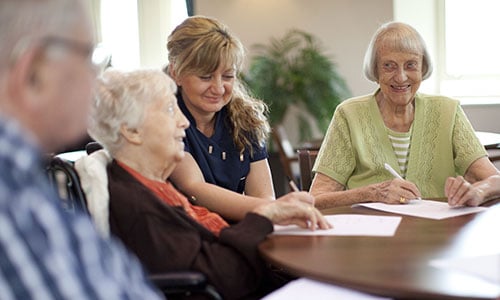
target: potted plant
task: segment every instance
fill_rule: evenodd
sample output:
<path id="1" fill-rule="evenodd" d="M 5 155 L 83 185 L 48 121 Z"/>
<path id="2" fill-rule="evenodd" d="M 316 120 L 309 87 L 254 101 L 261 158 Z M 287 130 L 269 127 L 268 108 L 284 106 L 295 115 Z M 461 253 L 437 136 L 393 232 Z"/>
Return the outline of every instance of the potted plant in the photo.
<path id="1" fill-rule="evenodd" d="M 243 78 L 257 98 L 263 99 L 269 106 L 269 117 L 271 126 L 283 123 L 283 119 L 291 105 L 297 106 L 298 110 L 306 113 L 297 115 L 299 126 L 299 141 L 305 141 L 311 139 L 311 125 L 315 125 L 324 136 L 336 106 L 343 100 L 350 96 L 350 92 L 344 80 L 339 74 L 333 61 L 324 54 L 317 39 L 313 35 L 297 29 L 291 29 L 280 39 L 272 38 L 269 45 L 257 44 L 253 46 L 256 55 L 251 58 L 249 68 Z M 313 116 L 315 124 L 311 124 L 306 115 Z"/>

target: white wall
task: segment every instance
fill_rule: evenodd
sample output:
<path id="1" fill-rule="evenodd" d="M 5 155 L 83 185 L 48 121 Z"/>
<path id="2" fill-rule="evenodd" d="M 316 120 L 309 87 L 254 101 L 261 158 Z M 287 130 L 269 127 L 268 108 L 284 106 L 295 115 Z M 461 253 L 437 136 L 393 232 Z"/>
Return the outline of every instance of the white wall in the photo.
<path id="1" fill-rule="evenodd" d="M 141 54 L 140 58 L 142 67 L 148 67 L 153 68 L 162 67 L 168 63 L 168 55 L 166 45 L 168 36 L 174 28 L 184 20 L 187 16 L 184 0 L 141 0 L 137 1 L 138 7 L 139 35 L 140 38 Z M 186 13 L 178 13 L 183 10 Z"/>
<path id="2" fill-rule="evenodd" d="M 168 57 L 166 47 L 166 39 L 172 28 L 170 21 L 171 10 L 169 1 L 150 0 L 146 1 L 138 1 L 138 13 L 140 45 L 140 61 L 142 67 L 146 67 L 157 68 L 167 63 Z M 161 61 L 160 65 L 157 64 Z"/>
<path id="3" fill-rule="evenodd" d="M 297 28 L 313 34 L 321 40 L 326 51 L 337 65 L 340 72 L 346 80 L 349 87 L 354 95 L 364 94 L 374 91 L 375 85 L 362 76 L 362 64 L 365 50 L 372 35 L 379 25 L 392 19 L 393 13 L 392 0 L 248 0 L 195 0 L 195 13 L 217 18 L 228 26 L 235 35 L 239 37 L 252 56 L 251 46 L 256 43 L 267 43 L 271 37 L 281 37 L 288 29 Z"/>
<path id="4" fill-rule="evenodd" d="M 259 43 L 268 43 L 270 39 L 282 37 L 290 29 L 295 28 L 303 30 L 316 36 L 322 44 L 325 51 L 336 64 L 340 73 L 344 78 L 353 95 L 372 93 L 377 85 L 369 81 L 362 75 L 362 66 L 365 50 L 373 33 L 379 25 L 392 19 L 393 11 L 392 0 L 264 0 L 195 0 L 194 4 L 195 14 L 204 15 L 217 18 L 228 26 L 232 33 L 238 36 L 249 52 L 249 59 L 252 55 L 252 45 Z M 299 140 L 295 109 L 291 106 L 284 121 L 291 143 L 296 146 Z M 312 125 L 313 138 L 319 138 L 322 134 Z"/>
<path id="5" fill-rule="evenodd" d="M 436 6 L 440 2 L 435 0 L 276 0 L 194 0 L 195 13 L 215 17 L 227 25 L 235 35 L 239 37 L 252 56 L 251 46 L 256 43 L 267 43 L 270 37 L 281 37 L 289 28 L 298 28 L 311 33 L 318 37 L 321 41 L 344 77 L 353 95 L 370 94 L 377 86 L 363 77 L 362 72 L 362 63 L 366 47 L 373 33 L 380 24 L 395 19 L 409 23 L 419 30 L 426 40 L 433 59 L 436 59 L 437 52 L 436 48 L 438 41 L 435 33 L 440 29 L 436 21 Z M 500 122 L 496 119 L 500 114 L 500 105 L 464 105 L 464 110 L 477 130 L 500 132 Z M 422 84 L 422 91 L 429 92 L 435 90 L 435 78 L 431 77 Z M 291 136 L 293 142 L 296 138 Z"/>

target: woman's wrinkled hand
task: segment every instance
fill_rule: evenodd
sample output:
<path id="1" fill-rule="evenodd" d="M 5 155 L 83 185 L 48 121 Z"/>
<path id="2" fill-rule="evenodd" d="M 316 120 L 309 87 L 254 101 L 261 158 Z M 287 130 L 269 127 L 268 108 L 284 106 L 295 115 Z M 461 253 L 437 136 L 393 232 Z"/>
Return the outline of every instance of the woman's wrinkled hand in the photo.
<path id="1" fill-rule="evenodd" d="M 332 225 L 328 223 L 320 211 L 314 207 L 314 197 L 306 192 L 294 192 L 283 196 L 272 202 L 260 205 L 252 211 L 267 218 L 277 225 L 290 225 L 292 224 L 300 226 L 302 228 L 308 228 L 312 230 L 319 229 L 328 229 L 332 228 Z"/>
<path id="2" fill-rule="evenodd" d="M 478 187 L 473 184 L 469 183 L 463 176 L 459 176 L 455 178 L 451 177 L 447 178 L 445 185 L 445 194 L 448 199 L 449 205 L 453 207 L 464 206 L 478 206 L 484 202 L 484 192 L 482 188 Z"/>
<path id="3" fill-rule="evenodd" d="M 375 185 L 376 193 L 375 201 L 384 203 L 393 204 L 406 204 L 410 200 L 417 199 L 421 198 L 421 194 L 417 186 L 413 183 L 409 181 L 402 179 L 396 178 L 391 180 L 380 183 Z"/>

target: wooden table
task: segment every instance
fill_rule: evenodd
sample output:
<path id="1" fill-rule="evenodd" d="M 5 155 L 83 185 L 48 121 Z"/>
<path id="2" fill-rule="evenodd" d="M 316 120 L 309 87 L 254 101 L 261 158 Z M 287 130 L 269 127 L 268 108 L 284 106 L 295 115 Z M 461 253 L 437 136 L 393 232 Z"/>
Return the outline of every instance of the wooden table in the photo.
<path id="1" fill-rule="evenodd" d="M 428 263 L 434 259 L 462 257 L 500 253 L 500 204 L 490 208 L 485 212 L 440 220 L 435 220 L 404 216 L 394 237 L 326 236 L 271 236 L 259 246 L 260 252 L 267 261 L 296 275 L 323 281 L 377 295 L 398 299 L 494 299 L 500 296 L 500 285 L 461 272 L 433 267 Z M 325 214 L 349 213 L 381 215 L 394 215 L 361 207 L 343 207 L 324 211 Z"/>

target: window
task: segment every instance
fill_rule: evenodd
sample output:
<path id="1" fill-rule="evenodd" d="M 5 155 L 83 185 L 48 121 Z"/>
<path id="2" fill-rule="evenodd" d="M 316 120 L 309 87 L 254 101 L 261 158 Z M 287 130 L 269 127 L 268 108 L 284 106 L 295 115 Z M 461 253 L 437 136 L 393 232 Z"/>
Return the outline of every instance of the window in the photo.
<path id="1" fill-rule="evenodd" d="M 411 24 L 421 33 L 426 42 L 435 66 L 434 74 L 429 79 L 424 81 L 420 90 L 426 93 L 440 94 L 460 99 L 463 104 L 483 104 L 500 103 L 500 61 L 497 57 L 500 52 L 500 41 L 497 37 L 500 26 L 500 18 L 495 15 L 500 9 L 500 0 L 490 0 L 393 0 L 394 6 L 394 19 Z"/>
<path id="2" fill-rule="evenodd" d="M 111 63 L 114 67 L 126 69 L 136 68 L 140 65 L 138 21 L 137 8 L 137 0 L 101 0 L 101 24 L 102 44 L 112 54 Z"/>
<path id="3" fill-rule="evenodd" d="M 444 4 L 443 20 L 444 26 L 443 35 L 444 44 L 442 48 L 444 60 L 437 66 L 441 68 L 440 77 L 440 93 L 461 98 L 465 103 L 469 100 L 488 102 L 500 102 L 500 61 L 498 57 L 500 50 L 500 41 L 497 37 L 500 26 L 500 19 L 497 14 L 500 10 L 500 0 L 446 0 Z"/>
<path id="4" fill-rule="evenodd" d="M 451 76 L 467 76 L 465 77 L 498 75 L 500 68 L 500 60 L 496 59 L 500 51 L 500 40 L 495 36 L 490 35 L 493 28 L 494 32 L 500 28 L 500 18 L 497 17 L 500 10 L 500 1 L 496 0 L 476 0 L 472 1 L 468 0 L 447 0 L 445 6 L 445 30 L 446 52 L 446 65 L 447 73 Z"/>
<path id="5" fill-rule="evenodd" d="M 187 15 L 186 2 L 179 0 L 151 0 L 147 1 L 127 0 L 94 0 L 100 8 L 100 27 L 101 41 L 104 48 L 111 53 L 111 66 L 122 69 L 133 69 L 141 67 L 162 67 L 167 61 L 166 41 L 168 35 Z"/>

